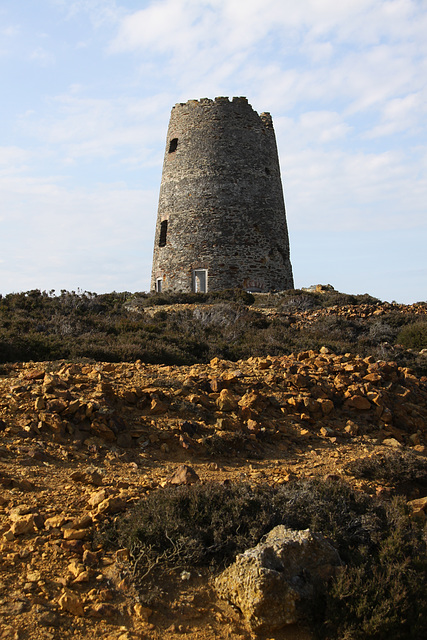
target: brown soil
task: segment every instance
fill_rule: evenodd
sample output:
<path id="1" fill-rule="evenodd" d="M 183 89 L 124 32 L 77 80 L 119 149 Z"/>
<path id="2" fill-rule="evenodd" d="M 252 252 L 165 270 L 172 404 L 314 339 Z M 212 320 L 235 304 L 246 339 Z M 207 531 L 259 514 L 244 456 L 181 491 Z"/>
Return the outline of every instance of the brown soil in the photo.
<path id="1" fill-rule="evenodd" d="M 137 501 L 167 483 L 172 473 L 184 462 L 192 467 L 202 482 L 243 481 L 277 486 L 293 478 L 338 476 L 368 494 L 393 492 L 395 488 L 350 477 L 345 466 L 355 459 L 387 451 L 411 449 L 418 457 L 426 453 L 427 383 L 394 363 L 353 356 L 336 356 L 325 349 L 283 357 L 255 358 L 235 363 L 215 359 L 209 364 L 190 367 L 150 366 L 140 362 L 113 364 L 28 363 L 4 366 L 0 378 L 0 637 L 37 640 L 52 638 L 99 639 L 182 638 L 202 640 L 252 637 L 237 611 L 215 597 L 209 575 L 195 570 L 171 575 L 154 588 L 150 602 L 140 602 L 129 578 L 126 549 L 116 554 L 97 546 L 94 536 L 106 517 L 127 510 Z M 300 627 L 286 629 L 268 636 L 280 640 L 309 640 L 309 632 Z M 420 497 L 418 488 L 406 487 L 407 500 Z"/>

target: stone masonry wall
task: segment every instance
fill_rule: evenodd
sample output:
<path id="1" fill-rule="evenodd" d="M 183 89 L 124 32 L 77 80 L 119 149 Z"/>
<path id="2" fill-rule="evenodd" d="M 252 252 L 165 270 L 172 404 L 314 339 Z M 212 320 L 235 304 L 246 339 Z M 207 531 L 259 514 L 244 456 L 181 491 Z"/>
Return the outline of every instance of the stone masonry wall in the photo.
<path id="1" fill-rule="evenodd" d="M 285 209 L 275 137 L 271 116 L 267 113 L 258 115 L 244 98 L 217 98 L 193 100 L 175 105 L 172 111 L 168 130 L 155 237 L 151 289 L 155 291 L 157 279 L 162 278 L 162 291 L 193 291 L 193 269 L 208 269 L 208 291 L 235 287 L 263 291 L 288 289 L 293 287 Z M 162 221 L 163 225 L 163 242 L 160 242 Z M 164 237 L 167 220 L 166 240 Z"/>

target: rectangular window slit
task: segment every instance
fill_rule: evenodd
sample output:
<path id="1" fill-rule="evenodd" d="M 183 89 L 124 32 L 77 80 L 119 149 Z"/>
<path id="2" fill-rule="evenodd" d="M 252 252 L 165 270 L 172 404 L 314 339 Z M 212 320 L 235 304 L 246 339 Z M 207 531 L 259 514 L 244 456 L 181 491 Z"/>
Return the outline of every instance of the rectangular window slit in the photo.
<path id="1" fill-rule="evenodd" d="M 168 221 L 166 220 L 161 222 L 160 231 L 159 243 L 159 247 L 163 247 L 166 245 L 167 233 Z"/>
<path id="2" fill-rule="evenodd" d="M 178 144 L 178 138 L 174 138 L 171 140 L 170 141 L 168 153 L 172 153 L 176 151 Z"/>

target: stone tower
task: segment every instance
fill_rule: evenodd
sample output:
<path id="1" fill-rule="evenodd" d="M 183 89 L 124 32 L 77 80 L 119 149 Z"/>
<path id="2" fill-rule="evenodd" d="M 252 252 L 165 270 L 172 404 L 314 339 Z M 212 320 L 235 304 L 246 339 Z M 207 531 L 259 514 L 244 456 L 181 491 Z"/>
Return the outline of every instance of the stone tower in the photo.
<path id="1" fill-rule="evenodd" d="M 245 98 L 221 98 L 193 100 L 173 106 L 169 125 L 160 192 L 154 248 L 151 290 L 168 292 L 213 291 L 234 288 L 263 292 L 293 288 L 293 277 L 289 254 L 289 244 L 283 195 L 275 136 L 270 113 L 256 113 Z"/>

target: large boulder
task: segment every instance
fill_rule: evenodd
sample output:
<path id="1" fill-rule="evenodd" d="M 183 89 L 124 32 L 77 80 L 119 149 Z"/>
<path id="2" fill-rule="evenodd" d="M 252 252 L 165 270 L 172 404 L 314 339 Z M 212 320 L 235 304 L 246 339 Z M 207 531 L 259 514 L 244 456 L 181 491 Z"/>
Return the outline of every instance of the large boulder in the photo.
<path id="1" fill-rule="evenodd" d="M 215 587 L 219 596 L 239 608 L 251 629 L 256 632 L 271 632 L 298 621 L 298 602 L 312 598 L 316 591 L 322 588 L 341 563 L 338 553 L 322 536 L 307 530 L 293 530 L 280 525 L 269 532 L 257 546 L 237 556 L 235 563 L 226 569 L 215 581 Z"/>

